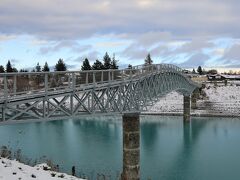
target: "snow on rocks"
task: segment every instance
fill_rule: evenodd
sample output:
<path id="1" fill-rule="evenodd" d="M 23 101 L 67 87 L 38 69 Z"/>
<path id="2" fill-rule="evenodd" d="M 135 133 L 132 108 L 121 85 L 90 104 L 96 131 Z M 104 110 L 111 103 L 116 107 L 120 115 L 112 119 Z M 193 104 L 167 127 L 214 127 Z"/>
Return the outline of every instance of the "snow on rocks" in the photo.
<path id="1" fill-rule="evenodd" d="M 15 160 L 11 160 L 4 158 L 0 158 L 0 180 L 48 180 L 82 180 L 79 178 L 62 173 L 52 171 L 48 170 L 51 168 L 44 164 L 37 165 L 33 167 L 32 167 L 19 162 Z"/>
<path id="2" fill-rule="evenodd" d="M 216 86 L 208 85 L 207 83 L 206 89 L 204 89 L 205 92 L 208 99 L 207 101 L 199 101 L 198 104 L 199 107 L 204 106 L 210 111 L 213 111 L 224 114 L 230 114 L 240 115 L 240 86 L 230 85 L 232 86 Z"/>
<path id="3" fill-rule="evenodd" d="M 237 85 L 233 84 L 226 86 L 215 86 L 212 84 L 206 84 L 206 88 L 202 90 L 206 93 L 206 98 L 199 99 L 197 102 L 197 109 L 192 111 L 193 114 L 201 114 L 205 113 L 210 114 L 215 114 L 236 115 L 240 116 L 240 86 L 235 86 Z M 171 92 L 164 97 L 159 100 L 155 105 L 149 108 L 148 112 L 154 113 L 158 112 L 159 113 L 178 113 L 183 112 L 183 96 L 180 94 L 176 92 Z"/>
<path id="4" fill-rule="evenodd" d="M 169 93 L 165 96 L 160 99 L 155 105 L 149 108 L 149 111 L 152 112 L 182 112 L 183 110 L 183 96 L 181 95 L 177 92 L 172 92 L 170 93 Z"/>
<path id="5" fill-rule="evenodd" d="M 240 101 L 240 86 L 219 86 L 215 87 L 213 86 L 207 85 L 205 90 L 206 94 L 209 98 L 209 101 L 214 102 L 219 102 L 232 101 L 236 100 Z"/>

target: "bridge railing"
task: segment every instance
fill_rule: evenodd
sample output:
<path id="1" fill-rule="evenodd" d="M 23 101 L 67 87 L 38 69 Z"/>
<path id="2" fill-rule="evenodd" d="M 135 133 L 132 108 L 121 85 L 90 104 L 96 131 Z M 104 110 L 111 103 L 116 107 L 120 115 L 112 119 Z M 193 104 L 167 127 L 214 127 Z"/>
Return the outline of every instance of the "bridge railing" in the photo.
<path id="1" fill-rule="evenodd" d="M 154 64 L 149 66 L 143 65 L 134 66 L 130 69 L 126 69 L 116 70 L 112 69 L 108 70 L 101 70 L 79 71 L 69 71 L 59 72 L 61 71 L 53 72 L 30 72 L 8 73 L 0 73 L 0 102 L 9 98 L 16 98 L 20 96 L 30 96 L 36 94 L 50 94 L 56 91 L 66 91 L 73 90 L 87 86 L 116 82 L 117 81 L 122 81 L 142 77 L 152 73 L 160 72 L 164 73 L 167 72 L 171 72 L 182 73 L 182 69 L 176 66 L 169 64 Z"/>

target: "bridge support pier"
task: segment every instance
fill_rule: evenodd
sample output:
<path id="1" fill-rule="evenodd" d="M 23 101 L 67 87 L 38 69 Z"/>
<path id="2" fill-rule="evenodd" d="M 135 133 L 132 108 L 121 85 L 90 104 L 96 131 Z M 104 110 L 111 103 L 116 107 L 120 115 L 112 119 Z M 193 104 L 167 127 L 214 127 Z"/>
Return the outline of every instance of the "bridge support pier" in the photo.
<path id="1" fill-rule="evenodd" d="M 121 180 L 139 180 L 140 178 L 140 128 L 139 113 L 128 113 L 123 115 L 123 171 L 121 175 Z"/>
<path id="2" fill-rule="evenodd" d="M 199 97 L 199 89 L 198 88 L 194 90 L 191 97 L 191 107 L 192 109 L 196 109 L 197 107 L 197 100 Z"/>
<path id="3" fill-rule="evenodd" d="M 191 106 L 190 108 L 191 100 L 190 95 L 184 95 L 184 96 L 183 100 L 184 98 L 183 106 L 183 121 L 186 122 L 190 122 L 190 114 Z"/>
<path id="4" fill-rule="evenodd" d="M 2 107 L 2 121 L 5 121 L 5 109 L 6 108 Z"/>

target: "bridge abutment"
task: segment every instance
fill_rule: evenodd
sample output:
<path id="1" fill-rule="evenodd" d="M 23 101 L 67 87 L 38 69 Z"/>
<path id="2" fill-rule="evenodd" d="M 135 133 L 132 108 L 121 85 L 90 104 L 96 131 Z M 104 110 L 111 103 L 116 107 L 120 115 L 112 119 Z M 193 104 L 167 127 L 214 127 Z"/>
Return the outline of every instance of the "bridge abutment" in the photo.
<path id="1" fill-rule="evenodd" d="M 139 113 L 128 113 L 123 115 L 123 169 L 121 177 L 122 180 L 139 180 L 140 178 L 140 122 Z"/>
<path id="2" fill-rule="evenodd" d="M 191 99 L 190 95 L 184 95 L 183 102 L 184 100 L 183 105 L 183 121 L 186 122 L 190 122 L 190 112 L 191 108 L 190 103 L 191 105 Z"/>

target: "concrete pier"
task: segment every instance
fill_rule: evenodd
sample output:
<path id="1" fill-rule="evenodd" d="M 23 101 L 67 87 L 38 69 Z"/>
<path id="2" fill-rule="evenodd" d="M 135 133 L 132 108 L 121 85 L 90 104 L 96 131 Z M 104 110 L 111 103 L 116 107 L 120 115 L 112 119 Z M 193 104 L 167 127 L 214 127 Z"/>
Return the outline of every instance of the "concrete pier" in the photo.
<path id="1" fill-rule="evenodd" d="M 197 99 L 199 98 L 200 94 L 199 89 L 198 88 L 194 90 L 191 96 L 191 109 L 196 109 L 197 107 Z"/>
<path id="2" fill-rule="evenodd" d="M 121 177 L 122 180 L 139 180 L 140 178 L 140 130 L 139 113 L 128 113 L 123 115 L 123 171 Z"/>
<path id="3" fill-rule="evenodd" d="M 190 95 L 184 95 L 183 102 L 184 100 L 183 104 L 184 108 L 183 106 L 183 118 L 184 122 L 190 122 L 190 109 L 191 111 L 190 107 L 191 101 Z"/>
<path id="4" fill-rule="evenodd" d="M 5 121 L 5 109 L 6 108 L 2 107 L 2 121 Z"/>

